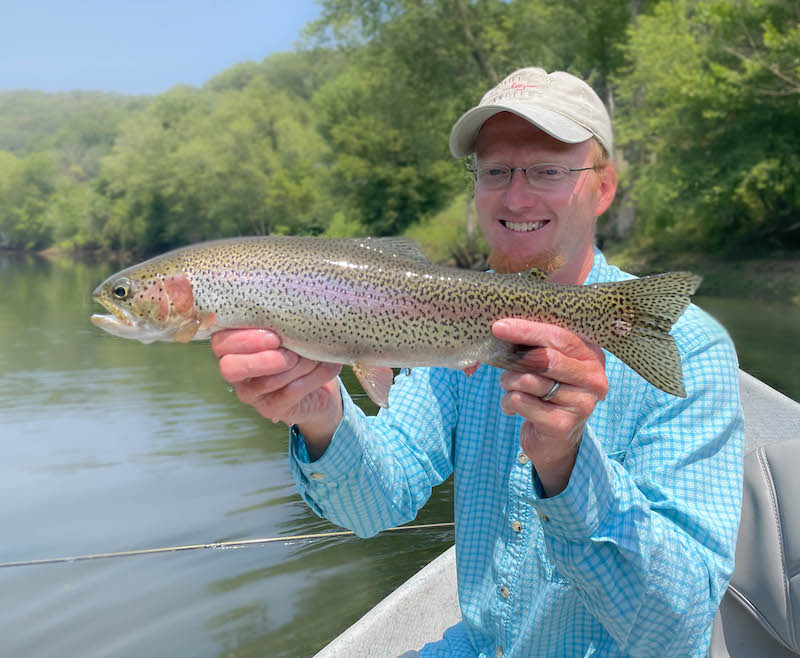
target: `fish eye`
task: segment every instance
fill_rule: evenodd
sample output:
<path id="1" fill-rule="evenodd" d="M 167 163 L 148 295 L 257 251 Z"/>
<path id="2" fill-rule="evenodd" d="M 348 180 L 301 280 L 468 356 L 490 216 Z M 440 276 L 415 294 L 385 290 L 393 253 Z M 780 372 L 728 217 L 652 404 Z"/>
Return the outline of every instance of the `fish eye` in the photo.
<path id="1" fill-rule="evenodd" d="M 117 299 L 124 300 L 128 298 L 130 294 L 131 286 L 129 281 L 125 279 L 126 280 L 121 280 L 115 283 L 114 287 L 112 289 L 113 294 Z"/>

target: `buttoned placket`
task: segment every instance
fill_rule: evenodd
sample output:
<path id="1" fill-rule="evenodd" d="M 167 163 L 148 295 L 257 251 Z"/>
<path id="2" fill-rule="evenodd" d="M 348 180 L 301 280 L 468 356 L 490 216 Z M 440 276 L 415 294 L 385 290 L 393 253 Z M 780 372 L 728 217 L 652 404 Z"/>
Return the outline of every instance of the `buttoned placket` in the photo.
<path id="1" fill-rule="evenodd" d="M 527 541 L 524 522 L 526 514 L 530 514 L 530 507 L 523 501 L 532 488 L 530 459 L 521 451 L 516 454 L 510 469 L 508 487 L 507 511 L 509 516 L 508 529 L 505 534 L 506 540 L 504 553 L 498 563 L 497 601 L 495 605 L 495 622 L 497 630 L 497 638 L 499 642 L 496 655 L 503 656 L 502 640 L 503 636 L 503 629 L 513 625 L 512 616 L 514 601 L 514 585 L 518 577 L 524 556 Z"/>

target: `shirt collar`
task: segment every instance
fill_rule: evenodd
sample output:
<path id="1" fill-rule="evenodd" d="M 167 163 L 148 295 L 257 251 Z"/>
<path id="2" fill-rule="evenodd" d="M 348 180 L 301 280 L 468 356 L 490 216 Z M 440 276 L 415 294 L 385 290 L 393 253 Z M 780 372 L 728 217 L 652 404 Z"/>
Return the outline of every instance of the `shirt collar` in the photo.
<path id="1" fill-rule="evenodd" d="M 593 247 L 594 253 L 593 264 L 591 269 L 584 282 L 584 285 L 587 285 L 611 280 L 609 269 L 610 268 L 602 252 L 595 246 Z"/>

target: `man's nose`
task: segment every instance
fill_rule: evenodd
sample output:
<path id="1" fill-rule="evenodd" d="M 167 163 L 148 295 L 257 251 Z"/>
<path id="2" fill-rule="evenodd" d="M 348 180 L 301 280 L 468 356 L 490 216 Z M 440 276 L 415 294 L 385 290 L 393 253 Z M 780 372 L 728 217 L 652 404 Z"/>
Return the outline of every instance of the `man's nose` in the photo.
<path id="1" fill-rule="evenodd" d="M 520 169 L 515 169 L 512 173 L 511 179 L 508 184 L 505 193 L 505 204 L 510 210 L 528 208 L 536 204 L 539 198 L 537 191 L 531 186 L 526 176 L 525 172 Z"/>

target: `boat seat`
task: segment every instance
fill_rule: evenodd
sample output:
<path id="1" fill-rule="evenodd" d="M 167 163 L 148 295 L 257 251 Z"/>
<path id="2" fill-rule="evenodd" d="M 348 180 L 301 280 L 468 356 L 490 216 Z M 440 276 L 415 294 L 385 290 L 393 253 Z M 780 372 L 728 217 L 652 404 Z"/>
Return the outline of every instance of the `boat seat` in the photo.
<path id="1" fill-rule="evenodd" d="M 742 395 L 746 428 L 742 514 L 737 543 L 734 573 L 713 624 L 709 658 L 797 658 L 800 654 L 800 432 L 797 428 L 797 418 L 769 416 L 774 410 L 768 412 L 763 404 L 752 404 Z M 777 436 L 786 437 L 792 437 L 774 441 Z"/>

